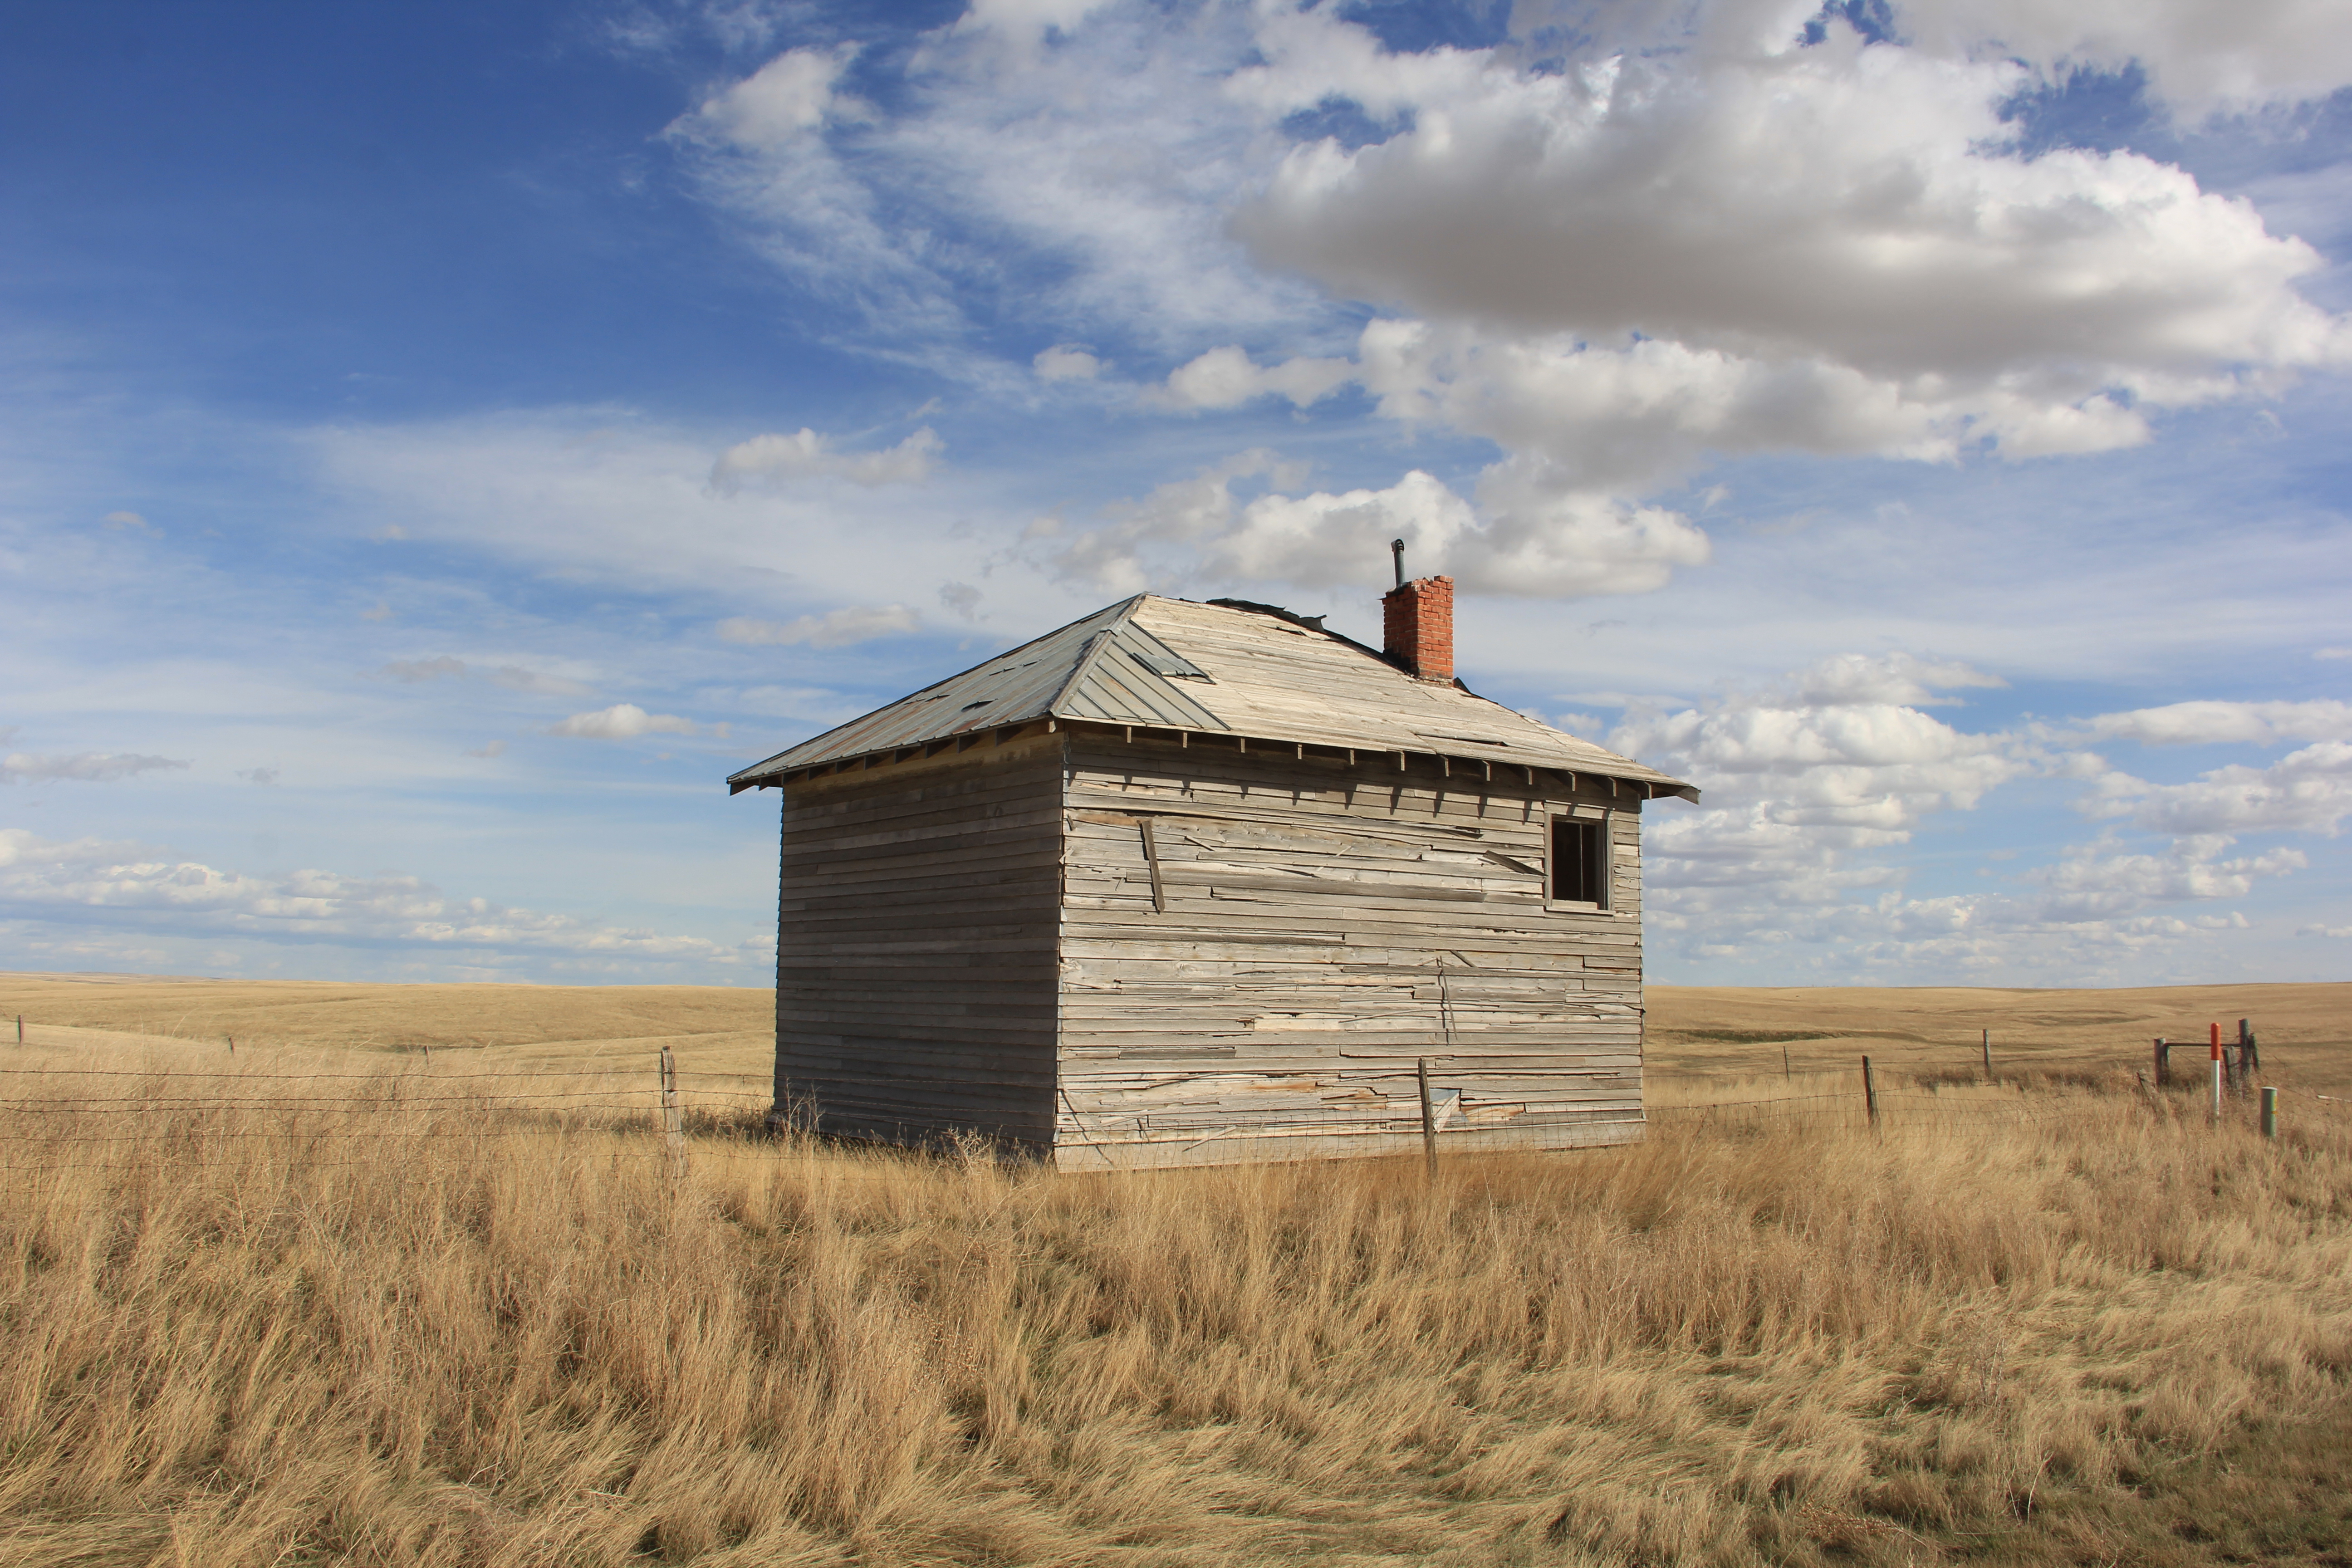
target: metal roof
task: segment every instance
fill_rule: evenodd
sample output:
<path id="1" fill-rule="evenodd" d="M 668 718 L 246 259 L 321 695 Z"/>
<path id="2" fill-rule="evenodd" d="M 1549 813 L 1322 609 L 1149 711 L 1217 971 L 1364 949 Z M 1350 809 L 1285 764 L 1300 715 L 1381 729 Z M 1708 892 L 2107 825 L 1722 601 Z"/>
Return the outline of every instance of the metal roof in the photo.
<path id="1" fill-rule="evenodd" d="M 799 771 L 1048 718 L 1360 751 L 1408 752 L 1583 773 L 1643 782 L 1654 792 L 1697 799 L 1696 788 L 1457 687 L 1416 679 L 1363 646 L 1310 625 L 1254 610 L 1138 595 L 730 775 L 733 792 L 774 784 Z"/>

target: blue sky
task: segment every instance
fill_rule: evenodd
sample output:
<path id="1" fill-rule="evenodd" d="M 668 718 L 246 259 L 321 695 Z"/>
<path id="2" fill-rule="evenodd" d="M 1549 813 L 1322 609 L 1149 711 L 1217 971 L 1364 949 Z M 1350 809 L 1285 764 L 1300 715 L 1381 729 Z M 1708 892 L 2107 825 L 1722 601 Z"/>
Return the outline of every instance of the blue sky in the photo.
<path id="1" fill-rule="evenodd" d="M 2352 939 L 2352 35 L 2320 5 L 2061 7 L 2003 0 L 1831 8 L 1763 3 L 1258 5 L 986 0 L 898 9 L 757 3 L 284 8 L 111 5 L 16 16 L 0 53 L 0 966 L 389 979 L 765 983 L 772 940 L 774 797 L 726 797 L 726 772 L 1135 590 L 1273 599 L 1371 636 L 1391 536 L 1461 584 L 1460 662 L 1473 688 L 1706 785 L 1649 824 L 1651 976 L 1661 983 L 2060 984 L 2343 978 Z"/>

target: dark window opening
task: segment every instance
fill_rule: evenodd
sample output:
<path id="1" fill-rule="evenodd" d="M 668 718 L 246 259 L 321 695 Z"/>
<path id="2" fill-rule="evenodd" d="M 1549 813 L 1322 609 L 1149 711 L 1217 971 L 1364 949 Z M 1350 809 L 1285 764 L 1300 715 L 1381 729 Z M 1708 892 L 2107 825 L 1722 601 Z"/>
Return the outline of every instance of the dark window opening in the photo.
<path id="1" fill-rule="evenodd" d="M 1589 903 L 1605 910 L 1609 906 L 1609 823 L 1604 819 L 1561 817 L 1552 820 L 1550 862 L 1550 897 L 1554 901 Z"/>

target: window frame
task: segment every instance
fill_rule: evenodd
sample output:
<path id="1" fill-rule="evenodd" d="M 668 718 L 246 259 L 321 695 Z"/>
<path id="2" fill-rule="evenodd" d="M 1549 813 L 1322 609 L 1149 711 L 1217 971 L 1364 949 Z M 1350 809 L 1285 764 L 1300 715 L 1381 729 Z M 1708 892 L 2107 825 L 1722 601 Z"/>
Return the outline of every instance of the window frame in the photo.
<path id="1" fill-rule="evenodd" d="M 1544 837 L 1543 882 L 1545 907 L 1548 911 L 1611 915 L 1616 914 L 1613 898 L 1616 867 L 1615 808 L 1570 805 L 1548 812 Z M 1602 861 L 1598 883 L 1601 897 L 1598 901 L 1562 899 L 1556 896 L 1558 882 L 1555 865 L 1559 824 L 1570 821 L 1598 832 Z"/>

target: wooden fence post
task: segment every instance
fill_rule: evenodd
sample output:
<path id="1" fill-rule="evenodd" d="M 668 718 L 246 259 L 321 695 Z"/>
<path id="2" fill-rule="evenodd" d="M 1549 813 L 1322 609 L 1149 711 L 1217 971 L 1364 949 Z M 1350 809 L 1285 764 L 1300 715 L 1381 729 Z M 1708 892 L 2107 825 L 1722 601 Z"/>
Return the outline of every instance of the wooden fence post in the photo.
<path id="1" fill-rule="evenodd" d="M 686 1160 L 683 1134 L 682 1109 L 679 1101 L 674 1057 L 670 1047 L 663 1047 L 659 1055 L 659 1084 L 664 1129 L 673 1177 L 683 1173 Z"/>
<path id="2" fill-rule="evenodd" d="M 2168 1043 L 2164 1037 L 2155 1037 L 2153 1044 L 2153 1054 L 2155 1082 L 2158 1090 L 2169 1087 L 2170 1081 L 2168 1064 Z"/>
<path id="3" fill-rule="evenodd" d="M 1865 1055 L 1862 1058 L 1862 1068 L 1867 1117 L 1871 1128 L 1875 1129 L 1880 1120 L 1871 1059 Z"/>
<path id="4" fill-rule="evenodd" d="M 2251 1087 L 2252 1073 L 2261 1068 L 2258 1045 L 2251 1027 L 2251 1019 L 2242 1017 L 2239 1021 L 2238 1069 L 2242 1083 Z"/>
<path id="5" fill-rule="evenodd" d="M 2220 1027 L 2217 1021 L 2209 1025 L 2211 1076 L 2211 1121 L 2217 1127 L 2221 1121 L 2224 1083 L 2225 1061 L 2221 1041 Z"/>
<path id="6" fill-rule="evenodd" d="M 1990 1033 L 1989 1028 L 1982 1031 L 1980 1046 L 1983 1073 L 1987 1082 L 1990 1083 L 1994 1078 L 1990 1050 Z"/>
<path id="7" fill-rule="evenodd" d="M 2277 1088 L 2264 1085 L 2261 1091 L 2260 1128 L 2262 1136 L 2269 1140 L 2275 1140 L 2277 1136 Z"/>
<path id="8" fill-rule="evenodd" d="M 1433 1184 L 1437 1173 L 1437 1160 L 1433 1108 L 1427 1060 L 1423 1058 L 1417 1059 L 1417 1079 L 1427 1176 Z"/>

